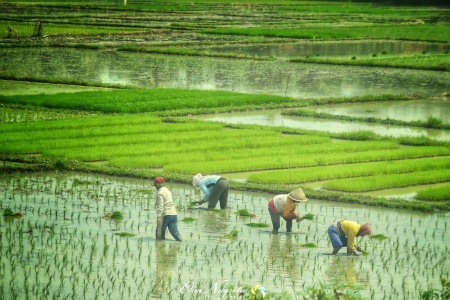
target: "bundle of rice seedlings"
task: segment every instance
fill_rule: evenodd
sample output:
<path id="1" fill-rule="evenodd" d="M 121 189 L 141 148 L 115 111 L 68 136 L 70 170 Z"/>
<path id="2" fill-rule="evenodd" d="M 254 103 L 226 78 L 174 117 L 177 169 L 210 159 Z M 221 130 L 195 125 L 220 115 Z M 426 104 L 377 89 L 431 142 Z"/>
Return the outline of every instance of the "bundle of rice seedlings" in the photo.
<path id="1" fill-rule="evenodd" d="M 269 225 L 265 223 L 246 223 L 248 224 L 244 224 L 250 227 L 256 227 L 260 228 L 269 227 Z"/>
<path id="2" fill-rule="evenodd" d="M 230 238 L 232 238 L 237 237 L 238 233 L 238 230 L 237 229 L 233 229 L 229 234 L 225 235 L 225 237 Z"/>
<path id="3" fill-rule="evenodd" d="M 312 220 L 310 221 L 314 220 L 314 215 L 311 213 L 307 213 L 306 215 L 302 216 L 302 219 L 305 220 Z"/>

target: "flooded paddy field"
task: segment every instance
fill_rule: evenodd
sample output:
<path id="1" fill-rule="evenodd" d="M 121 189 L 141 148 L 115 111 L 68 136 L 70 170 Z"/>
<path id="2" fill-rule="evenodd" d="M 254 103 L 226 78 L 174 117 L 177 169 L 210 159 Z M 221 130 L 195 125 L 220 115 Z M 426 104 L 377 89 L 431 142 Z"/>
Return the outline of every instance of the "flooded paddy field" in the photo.
<path id="1" fill-rule="evenodd" d="M 448 93 L 449 72 L 386 68 L 291 63 L 284 61 L 261 61 L 150 54 L 80 49 L 46 48 L 9 48 L 0 50 L 0 54 L 3 58 L 0 62 L 0 75 L 6 76 L 11 75 L 27 78 L 33 76 L 70 81 L 74 80 L 100 84 L 118 84 L 141 88 L 175 88 L 205 90 L 219 90 L 255 94 L 264 94 L 281 95 L 298 98 L 350 97 L 371 95 L 400 94 L 428 97 Z"/>
<path id="2" fill-rule="evenodd" d="M 213 212 L 187 206 L 191 201 L 198 200 L 200 196 L 190 185 L 167 183 L 178 208 L 178 226 L 183 239 L 182 243 L 174 242 L 169 233 L 165 242 L 155 240 L 155 191 L 149 180 L 133 179 L 74 173 L 38 173 L 29 175 L 0 176 L 1 213 L 7 209 L 24 214 L 21 218 L 0 218 L 0 293 L 7 298 L 86 299 L 237 299 L 236 293 L 247 291 L 254 285 L 263 285 L 271 295 L 285 291 L 294 299 L 302 299 L 301 294 L 306 288 L 323 283 L 336 284 L 340 282 L 358 287 L 366 299 L 418 299 L 421 291 L 432 288 L 439 289 L 440 277 L 449 278 L 449 213 L 425 214 L 311 200 L 298 208 L 299 214 L 313 213 L 316 220 L 294 223 L 293 234 L 285 235 L 283 223 L 278 235 L 270 234 L 271 228 L 254 228 L 244 225 L 253 222 L 271 224 L 266 204 L 274 194 L 231 191 L 226 212 Z M 357 257 L 347 257 L 343 248 L 339 256 L 330 256 L 331 247 L 326 231 L 329 225 L 343 218 L 361 223 L 370 222 L 374 234 L 381 234 L 388 238 L 384 240 L 365 238 L 356 241 L 369 254 Z M 101 218 L 115 211 L 123 212 L 123 220 L 115 221 Z M 254 218 L 240 217 L 235 214 L 241 208 L 255 214 Z M 239 233 L 233 238 L 224 237 L 234 229 Z M 116 233 L 132 233 L 132 237 L 121 237 Z M 186 218 L 194 218 L 193 222 L 182 222 Z"/>
<path id="3" fill-rule="evenodd" d="M 388 137 L 425 137 L 440 141 L 450 141 L 450 132 L 446 130 L 430 129 L 407 126 L 385 125 L 351 121 L 321 119 L 286 115 L 282 115 L 282 110 L 263 110 L 265 111 L 245 112 L 238 112 L 197 116 L 196 119 L 235 124 L 253 124 L 267 126 L 281 126 L 336 133 L 363 131 L 369 131 L 381 136 Z M 353 105 L 353 104 L 322 106 L 314 108 L 319 112 L 323 112 L 339 115 L 359 116 L 408 121 L 419 120 L 426 120 L 429 116 L 447 121 L 449 114 L 446 113 L 450 108 L 448 101 L 421 101 L 412 103 L 406 102 L 400 104 L 393 102 L 386 103 L 366 104 Z"/>
<path id="4" fill-rule="evenodd" d="M 364 41 L 313 41 L 310 40 L 293 43 L 285 43 L 253 45 L 226 46 L 202 48 L 198 49 L 207 50 L 214 53 L 235 53 L 259 56 L 278 57 L 284 57 L 289 58 L 303 56 L 340 56 L 398 54 L 410 54 L 432 52 L 437 52 L 448 53 L 450 46 L 445 43 L 433 43 L 410 41 L 392 41 L 386 40 Z"/>

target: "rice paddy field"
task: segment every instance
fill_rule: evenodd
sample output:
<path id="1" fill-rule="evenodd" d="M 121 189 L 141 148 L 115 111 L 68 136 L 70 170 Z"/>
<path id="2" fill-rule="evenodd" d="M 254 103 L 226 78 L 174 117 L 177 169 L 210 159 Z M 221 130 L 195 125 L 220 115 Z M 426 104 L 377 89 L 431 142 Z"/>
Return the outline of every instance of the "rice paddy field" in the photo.
<path id="1" fill-rule="evenodd" d="M 378 124 L 403 128 L 419 128 L 447 134 L 450 127 L 446 114 L 449 96 L 449 8 L 436 0 L 435 6 L 384 5 L 369 3 L 298 1 L 121 1 L 33 1 L 0 1 L 0 81 L 0 289 L 0 299 L 405 299 L 428 299 L 428 295 L 445 299 L 449 293 L 450 143 L 444 138 L 379 135 L 370 130 L 343 132 L 202 120 L 200 116 L 278 110 L 293 118 L 306 115 L 313 120 L 331 119 L 335 122 Z M 178 210 L 178 226 L 184 242 L 175 242 L 167 231 L 167 241 L 156 241 L 155 190 L 151 183 L 155 176 L 165 176 Z M 297 208 L 305 220 L 294 224 L 294 233 L 286 234 L 283 220 L 279 235 L 272 234 L 267 204 L 272 197 L 301 186 L 310 200 Z M 334 257 L 326 228 L 342 219 L 371 224 L 374 235 L 356 240 L 364 251 L 361 256 L 347 256 L 344 249 Z M 220 174 L 230 180 L 231 190 L 225 212 L 189 205 L 202 197 L 191 185 L 193 174 Z M 419 109 L 408 109 L 405 117 L 392 112 L 390 105 L 414 102 Z M 351 117 L 352 105 L 359 106 L 358 117 Z M 440 113 L 423 114 L 436 106 L 442 108 Z M 371 115 L 372 104 L 377 105 L 375 117 Z"/>
<path id="2" fill-rule="evenodd" d="M 356 299 L 418 299 L 421 292 L 432 289 L 440 290 L 440 278 L 449 276 L 448 213 L 432 214 L 406 212 L 311 200 L 297 208 L 301 215 L 313 214 L 313 219 L 294 224 L 293 233 L 286 235 L 283 222 L 279 235 L 272 235 L 267 202 L 273 195 L 265 193 L 231 191 L 227 211 L 208 211 L 200 207 L 190 207 L 190 203 L 199 199 L 200 195 L 192 186 L 168 183 L 178 208 L 178 227 L 184 242 L 176 242 L 169 234 L 165 242 L 155 240 L 155 191 L 150 180 L 132 179 L 67 172 L 1 176 L 1 212 L 9 210 L 21 216 L 1 217 L 0 238 L 1 251 L 0 266 L 0 291 L 3 299 L 150 299 L 235 299 L 252 296 L 251 288 L 257 285 L 265 287 L 268 299 L 303 299 L 311 294 L 311 287 L 323 287 L 323 291 L 329 293 L 332 286 Z M 373 229 L 373 237 L 358 238 L 357 242 L 365 252 L 363 256 L 347 256 L 344 249 L 336 256 L 329 256 L 332 249 L 326 232 L 329 225 L 343 218 L 363 223 L 370 221 Z M 105 217 L 119 211 L 123 218 L 117 220 Z M 252 216 L 238 216 L 239 210 L 247 210 Z M 251 227 L 250 224 L 263 224 L 269 227 Z"/>

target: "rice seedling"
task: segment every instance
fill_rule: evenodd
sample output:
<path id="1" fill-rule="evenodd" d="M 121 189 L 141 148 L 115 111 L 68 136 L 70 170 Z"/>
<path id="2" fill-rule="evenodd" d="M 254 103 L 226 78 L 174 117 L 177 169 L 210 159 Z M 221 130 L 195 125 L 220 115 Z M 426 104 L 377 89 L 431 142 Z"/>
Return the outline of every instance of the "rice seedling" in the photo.
<path id="1" fill-rule="evenodd" d="M 4 217 L 16 218 L 20 218 L 24 215 L 18 212 L 14 212 L 10 209 L 9 208 L 5 208 L 3 214 Z"/>
<path id="2" fill-rule="evenodd" d="M 257 216 L 253 213 L 251 213 L 246 209 L 242 209 L 235 212 L 235 214 L 239 216 L 250 217 L 255 217 Z"/>
<path id="3" fill-rule="evenodd" d="M 115 233 L 113 234 L 121 237 L 132 237 L 136 235 L 136 234 L 131 233 L 127 232 L 118 232 L 120 233 Z"/>
<path id="4" fill-rule="evenodd" d="M 191 217 L 184 217 L 181 221 L 189 223 L 192 222 L 196 221 L 198 219 Z"/>
<path id="5" fill-rule="evenodd" d="M 236 229 L 232 229 L 234 230 L 230 231 L 230 233 L 226 234 L 225 237 L 230 238 L 234 238 L 238 236 L 238 230 Z"/>
<path id="6" fill-rule="evenodd" d="M 119 211 L 115 211 L 109 214 L 104 215 L 102 218 L 104 219 L 119 220 L 123 219 L 123 213 Z"/>
<path id="7" fill-rule="evenodd" d="M 269 227 L 270 225 L 266 223 L 260 223 L 262 222 L 256 223 L 253 222 L 245 224 L 247 226 L 257 228 L 262 228 Z"/>
<path id="8" fill-rule="evenodd" d="M 388 239 L 388 237 L 382 234 L 374 234 L 376 235 L 371 235 L 370 238 L 375 240 L 379 240 L 379 241 Z"/>
<path id="9" fill-rule="evenodd" d="M 314 214 L 310 213 L 308 213 L 303 216 L 302 217 L 303 220 L 309 220 L 311 221 L 315 219 L 315 218 Z"/>

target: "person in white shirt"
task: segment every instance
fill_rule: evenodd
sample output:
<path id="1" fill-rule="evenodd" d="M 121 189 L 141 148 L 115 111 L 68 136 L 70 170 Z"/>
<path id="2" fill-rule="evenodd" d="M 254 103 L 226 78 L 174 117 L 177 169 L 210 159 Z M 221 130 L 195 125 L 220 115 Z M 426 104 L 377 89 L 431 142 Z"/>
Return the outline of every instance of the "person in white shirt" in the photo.
<path id="1" fill-rule="evenodd" d="M 172 194 L 170 190 L 165 187 L 165 179 L 162 177 L 156 177 L 154 180 L 154 186 L 157 190 L 156 199 L 157 221 L 157 231 L 156 235 L 158 239 L 165 240 L 165 232 L 168 227 L 170 233 L 177 241 L 181 242 L 182 239 L 177 227 L 177 213 L 175 205 L 173 201 Z M 161 229 L 159 234 L 158 229 Z"/>

